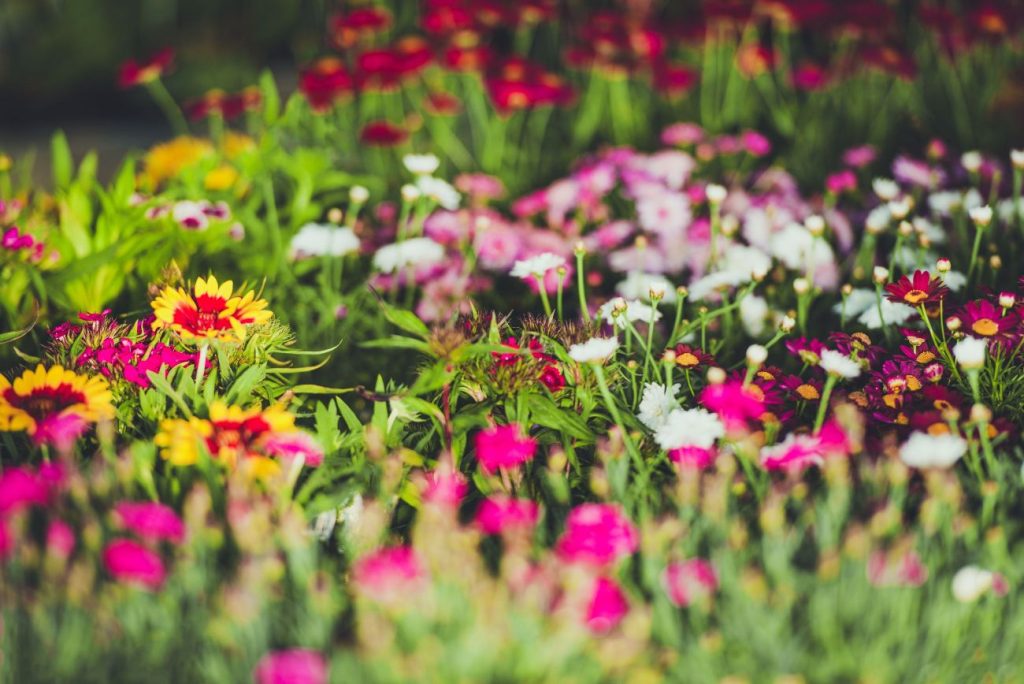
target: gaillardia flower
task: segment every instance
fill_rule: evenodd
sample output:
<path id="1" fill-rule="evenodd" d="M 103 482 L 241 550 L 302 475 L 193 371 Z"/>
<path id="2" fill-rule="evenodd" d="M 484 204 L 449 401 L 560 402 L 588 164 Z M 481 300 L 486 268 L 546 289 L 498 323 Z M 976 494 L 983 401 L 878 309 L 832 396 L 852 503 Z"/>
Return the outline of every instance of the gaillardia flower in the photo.
<path id="1" fill-rule="evenodd" d="M 886 285 L 887 296 L 890 301 L 907 304 L 916 307 L 923 304 L 936 303 L 943 299 L 949 290 L 940 278 L 931 276 L 927 271 L 917 270 L 912 276 L 904 275 L 896 282 Z"/>
<path id="2" fill-rule="evenodd" d="M 68 444 L 84 432 L 88 424 L 103 419 L 113 419 L 115 411 L 111 402 L 112 398 L 107 381 L 99 376 L 80 375 L 61 366 L 47 368 L 40 364 L 35 370 L 28 370 L 11 382 L 0 374 L 0 431 L 25 431 L 38 443 L 51 443 Z"/>
<path id="3" fill-rule="evenodd" d="M 267 301 L 257 298 L 254 292 L 250 291 L 241 296 L 233 294 L 233 284 L 231 280 L 220 283 L 212 275 L 207 279 L 198 278 L 191 293 L 181 288 L 166 287 L 152 303 L 156 319 L 153 324 L 154 329 L 166 328 L 174 331 L 185 340 L 210 340 L 239 341 L 244 338 L 247 326 L 265 323 L 271 319 L 273 314 L 267 308 Z"/>

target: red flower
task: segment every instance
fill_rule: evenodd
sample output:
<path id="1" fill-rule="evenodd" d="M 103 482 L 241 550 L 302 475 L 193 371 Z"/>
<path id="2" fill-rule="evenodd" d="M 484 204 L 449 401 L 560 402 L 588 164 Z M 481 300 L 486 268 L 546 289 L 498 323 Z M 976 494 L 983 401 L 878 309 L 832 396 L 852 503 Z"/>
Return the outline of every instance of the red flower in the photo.
<path id="1" fill-rule="evenodd" d="M 385 31 L 391 26 L 392 20 L 391 14 L 385 7 L 369 6 L 354 9 L 346 14 L 335 15 L 330 21 L 330 31 L 334 44 L 341 48 L 348 48 L 355 44 L 362 36 L 370 36 Z"/>
<path id="2" fill-rule="evenodd" d="M 680 97 L 688 92 L 697 82 L 697 73 L 686 65 L 672 64 L 665 62 L 657 66 L 654 71 L 654 78 L 653 83 L 656 90 L 660 93 L 670 98 Z"/>
<path id="3" fill-rule="evenodd" d="M 889 301 L 906 304 L 915 307 L 925 304 L 939 303 L 948 294 L 949 290 L 937 276 L 932 276 L 926 271 L 918 270 L 911 276 L 904 275 L 897 282 L 886 285 L 887 297 Z"/>
<path id="4" fill-rule="evenodd" d="M 171 68 L 174 57 L 174 51 L 170 48 L 165 48 L 144 62 L 138 62 L 133 59 L 126 61 L 121 67 L 119 71 L 118 83 L 121 88 L 129 88 L 139 85 L 149 83 L 158 79 Z"/>
<path id="5" fill-rule="evenodd" d="M 159 555 L 147 548 L 133 541 L 125 539 L 118 539 L 109 543 L 103 552 L 103 561 L 108 573 L 116 580 L 127 583 L 137 584 L 150 589 L 158 588 L 164 581 L 166 574 L 165 567 Z"/>
<path id="6" fill-rule="evenodd" d="M 326 57 L 318 60 L 300 73 L 298 88 L 307 99 L 314 111 L 323 112 L 330 108 L 337 99 L 353 90 L 353 80 L 342 61 L 333 57 Z"/>
<path id="7" fill-rule="evenodd" d="M 408 135 L 407 131 L 401 127 L 383 120 L 378 120 L 367 123 L 362 130 L 360 134 L 360 140 L 364 143 L 369 145 L 387 147 L 395 146 L 402 143 L 407 139 Z"/>

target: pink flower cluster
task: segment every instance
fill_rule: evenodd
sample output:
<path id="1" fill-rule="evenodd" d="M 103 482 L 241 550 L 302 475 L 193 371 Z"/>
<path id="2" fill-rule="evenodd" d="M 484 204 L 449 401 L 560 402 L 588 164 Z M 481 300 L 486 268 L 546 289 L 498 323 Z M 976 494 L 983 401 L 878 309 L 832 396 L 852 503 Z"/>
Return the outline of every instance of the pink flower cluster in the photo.
<path id="1" fill-rule="evenodd" d="M 110 576 L 120 582 L 137 585 L 149 589 L 158 589 L 166 580 L 166 569 L 162 558 L 154 547 L 163 542 L 178 544 L 185 540 L 185 527 L 178 514 L 165 505 L 154 502 L 121 502 L 115 506 L 114 517 L 118 525 L 140 539 L 120 538 L 108 542 L 103 552 L 103 564 Z"/>
<path id="2" fill-rule="evenodd" d="M 501 426 L 497 425 L 481 431 L 477 434 L 475 442 L 477 459 L 483 471 L 488 474 L 493 473 L 501 469 L 513 469 L 533 459 L 535 454 L 537 445 L 535 439 L 523 435 L 520 426 L 513 424 Z"/>
<path id="3" fill-rule="evenodd" d="M 261 658 L 254 671 L 254 684 L 328 684 L 328 666 L 320 652 L 307 649 L 289 649 L 270 652 Z"/>
<path id="4" fill-rule="evenodd" d="M 45 244 L 26 232 L 21 232 L 17 226 L 11 226 L 0 235 L 0 248 L 8 252 L 27 256 L 28 260 L 34 263 L 41 261 L 45 253 Z"/>
<path id="5" fill-rule="evenodd" d="M 597 567 L 608 567 L 636 551 L 639 544 L 639 532 L 619 506 L 610 504 L 587 503 L 576 507 L 569 514 L 563 534 L 556 547 L 557 552 L 562 559 L 568 562 Z"/>
<path id="6" fill-rule="evenodd" d="M 32 508 L 49 506 L 56 497 L 63 486 L 66 478 L 63 470 L 59 465 L 43 464 L 36 471 L 26 467 L 10 467 L 0 472 L 0 560 L 7 558 L 15 547 L 16 540 L 9 524 L 12 518 Z M 48 542 L 52 541 L 53 550 L 66 557 L 74 546 L 73 534 L 68 541 L 67 526 L 59 520 L 53 520 L 48 530 Z"/>

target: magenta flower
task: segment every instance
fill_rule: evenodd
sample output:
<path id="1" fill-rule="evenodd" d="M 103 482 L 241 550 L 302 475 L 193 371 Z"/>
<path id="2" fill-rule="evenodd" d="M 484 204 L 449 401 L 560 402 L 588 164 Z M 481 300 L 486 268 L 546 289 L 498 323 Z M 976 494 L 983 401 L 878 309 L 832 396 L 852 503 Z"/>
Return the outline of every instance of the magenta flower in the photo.
<path id="1" fill-rule="evenodd" d="M 567 517 L 565 530 L 557 546 L 558 555 L 567 562 L 603 566 L 609 565 L 636 551 L 639 543 L 639 535 L 637 529 L 616 504 L 587 503 L 574 508 Z"/>
<path id="2" fill-rule="evenodd" d="M 423 485 L 422 497 L 424 501 L 445 508 L 457 508 L 468 490 L 468 485 L 464 477 L 459 472 L 453 472 L 448 469 L 443 469 L 426 474 Z"/>
<path id="3" fill-rule="evenodd" d="M 515 499 L 505 496 L 497 495 L 483 501 L 477 511 L 475 522 L 477 528 L 485 534 L 497 535 L 518 530 L 531 530 L 537 522 L 539 515 L 539 507 L 537 503 L 531 500 L 523 499 Z"/>
<path id="4" fill-rule="evenodd" d="M 6 515 L 31 506 L 45 506 L 49 500 L 51 488 L 44 478 L 24 467 L 15 467 L 4 470 L 0 475 L 0 514 Z"/>
<path id="5" fill-rule="evenodd" d="M 150 542 L 157 542 L 163 540 L 180 543 L 184 540 L 185 534 L 184 524 L 176 512 L 167 506 L 156 502 L 131 502 L 126 501 L 116 504 L 114 511 L 115 515 L 121 525 L 145 541 Z"/>
<path id="6" fill-rule="evenodd" d="M 699 558 L 695 558 L 680 562 L 672 563 L 667 566 L 662 578 L 667 595 L 673 604 L 680 607 L 685 607 L 714 593 L 718 587 L 718 580 L 716 572 L 710 562 Z"/>
<path id="7" fill-rule="evenodd" d="M 613 580 L 603 577 L 598 577 L 595 581 L 592 595 L 587 608 L 586 617 L 587 628 L 596 633 L 602 633 L 607 632 L 615 628 L 629 611 L 628 601 L 623 591 Z"/>
<path id="8" fill-rule="evenodd" d="M 854 192 L 857 188 L 857 179 L 856 174 L 851 170 L 845 169 L 830 175 L 826 179 L 826 189 L 833 194 L 838 195 L 847 192 Z"/>
<path id="9" fill-rule="evenodd" d="M 534 439 L 523 435 L 520 426 L 512 424 L 501 426 L 497 425 L 483 430 L 476 435 L 476 450 L 478 462 L 485 473 L 492 473 L 501 468 L 514 468 L 534 458 L 537 445 Z"/>
<path id="10" fill-rule="evenodd" d="M 0 247 L 10 251 L 18 251 L 24 249 L 30 249 L 34 247 L 36 243 L 33 237 L 26 233 L 21 233 L 16 226 L 12 226 L 5 231 L 0 238 Z"/>
<path id="11" fill-rule="evenodd" d="M 328 666 L 320 652 L 307 649 L 289 649 L 269 652 L 260 659 L 254 672 L 254 684 L 325 684 L 328 680 Z"/>
<path id="12" fill-rule="evenodd" d="M 306 466 L 315 467 L 322 465 L 324 456 L 323 450 L 312 436 L 304 432 L 298 431 L 294 432 L 273 434 L 264 441 L 263 448 L 267 455 L 287 460 L 301 456 Z"/>
<path id="13" fill-rule="evenodd" d="M 47 530 L 46 546 L 48 553 L 62 559 L 67 559 L 74 551 L 76 544 L 76 539 L 73 529 L 65 522 L 58 519 L 51 521 Z"/>
<path id="14" fill-rule="evenodd" d="M 764 412 L 763 396 L 754 385 L 745 387 L 740 380 L 734 379 L 724 383 L 708 385 L 701 393 L 700 401 L 704 406 L 718 414 L 728 430 L 733 430 L 745 428 L 748 420 L 758 419 Z"/>
<path id="15" fill-rule="evenodd" d="M 415 551 L 406 545 L 380 549 L 366 556 L 358 561 L 352 571 L 353 584 L 361 593 L 376 601 L 387 601 L 404 596 L 417 587 L 425 576 L 425 571 Z"/>
<path id="16" fill-rule="evenodd" d="M 150 589 L 155 589 L 162 585 L 166 576 L 166 570 L 160 557 L 153 551 L 132 540 L 124 539 L 118 539 L 109 543 L 103 552 L 103 563 L 108 573 L 117 581 L 141 586 Z"/>
<path id="17" fill-rule="evenodd" d="M 818 435 L 800 434 L 791 434 L 781 443 L 768 447 L 762 448 L 760 456 L 763 467 L 768 470 L 803 470 L 813 465 L 821 465 L 829 457 L 848 455 L 850 450 L 848 438 L 840 426 L 832 420 L 823 426 Z"/>
<path id="18" fill-rule="evenodd" d="M 675 463 L 684 468 L 700 470 L 707 468 L 714 462 L 716 455 L 714 448 L 704 448 L 696 446 L 685 446 L 680 448 L 674 449 L 668 452 L 668 457 Z"/>
<path id="19" fill-rule="evenodd" d="M 755 131 L 745 131 L 741 137 L 743 146 L 749 154 L 757 157 L 761 157 L 770 153 L 772 147 L 770 141 L 763 135 Z"/>

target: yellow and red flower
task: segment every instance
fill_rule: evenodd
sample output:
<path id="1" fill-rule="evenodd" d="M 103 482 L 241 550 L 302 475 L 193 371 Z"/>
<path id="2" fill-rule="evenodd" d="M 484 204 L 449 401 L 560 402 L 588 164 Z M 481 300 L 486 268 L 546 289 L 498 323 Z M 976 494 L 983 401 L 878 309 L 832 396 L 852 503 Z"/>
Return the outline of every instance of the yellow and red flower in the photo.
<path id="1" fill-rule="evenodd" d="M 940 278 L 931 276 L 927 271 L 918 270 L 911 276 L 904 275 L 897 281 L 886 286 L 887 298 L 891 301 L 905 304 L 915 307 L 925 304 L 937 303 L 945 297 L 949 291 Z"/>
<path id="2" fill-rule="evenodd" d="M 1019 339 L 1019 330 L 1020 318 L 1015 312 L 1004 310 L 987 300 L 977 300 L 967 304 L 957 313 L 962 322 L 963 330 L 969 335 L 988 340 L 1007 348 L 1013 347 Z"/>
<path id="3" fill-rule="evenodd" d="M 164 48 L 147 60 L 141 62 L 131 59 L 125 62 L 120 68 L 118 81 L 121 88 L 128 88 L 152 82 L 160 78 L 172 65 L 174 58 L 174 51 L 169 48 Z"/>
<path id="4" fill-rule="evenodd" d="M 12 382 L 0 375 L 0 431 L 26 431 L 36 443 L 55 443 L 59 445 L 70 445 L 90 424 L 103 419 L 113 419 L 115 412 L 108 383 L 103 377 L 82 375 L 58 366 L 47 368 L 41 364 L 34 370 L 27 370 Z"/>
<path id="5" fill-rule="evenodd" d="M 175 331 L 183 340 L 209 340 L 238 341 L 244 338 L 248 326 L 266 323 L 274 315 L 267 308 L 267 301 L 256 298 L 255 292 L 249 291 L 241 296 L 234 294 L 232 280 L 219 283 L 213 275 L 206 279 L 197 278 L 191 293 L 181 288 L 166 287 L 152 303 L 155 316 L 153 329 L 169 329 Z"/>
<path id="6" fill-rule="evenodd" d="M 293 415 L 278 405 L 263 409 L 257 406 L 244 408 L 217 401 L 210 406 L 208 419 L 169 419 L 163 421 L 155 442 L 161 449 L 161 455 L 174 465 L 187 466 L 197 463 L 202 449 L 229 468 L 240 468 L 256 478 L 265 478 L 280 472 L 279 458 L 302 456 L 306 464 L 316 466 L 322 462 L 323 453 L 308 434 L 296 427 Z"/>

